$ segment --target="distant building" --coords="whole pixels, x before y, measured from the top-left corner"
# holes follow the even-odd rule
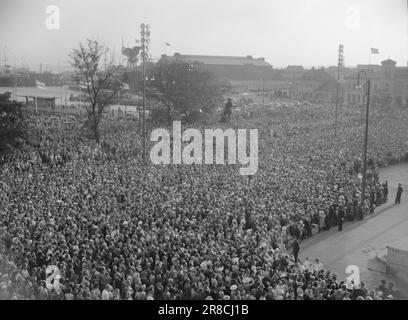
[[[335,103],[336,101],[337,91],[338,89],[338,93],[339,101],[340,101],[344,94],[344,90],[342,86],[340,84],[337,89],[337,81],[333,79],[329,80],[315,90],[314,97],[314,101],[320,103]]]
[[[332,102],[334,97],[336,93],[337,85],[337,80],[335,79],[328,73],[323,69],[313,69],[305,71],[302,76],[293,83],[292,92],[292,98],[302,101],[306,100],[312,102]]]
[[[374,97],[389,96],[392,101],[404,104],[408,102],[408,67],[396,67],[396,61],[389,59],[381,62],[381,65],[359,65],[352,75],[345,77],[344,85],[344,101],[353,104],[362,104],[366,101],[365,98],[366,95],[364,91],[356,88],[358,72],[362,70],[366,71],[368,77],[371,81],[371,96]]]
[[[200,66],[202,69],[211,73],[216,77],[229,82],[234,90],[239,91],[273,91],[278,90],[289,91],[290,83],[284,78],[283,78],[278,70],[273,69],[272,65],[266,62],[264,58],[254,58],[250,56],[243,57],[227,56],[188,55],[182,55],[176,52],[173,56],[169,56],[163,55],[161,59],[180,59]]]
[[[297,65],[290,65],[285,69],[281,69],[280,72],[283,78],[289,81],[293,82],[299,79],[305,74],[307,70],[304,69],[303,66]]]

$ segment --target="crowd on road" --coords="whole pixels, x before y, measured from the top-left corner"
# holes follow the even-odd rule
[[[325,269],[320,261],[295,260],[291,253],[294,239],[302,240],[348,221],[362,220],[387,200],[388,185],[378,179],[378,167],[403,160],[408,154],[408,111],[399,110],[389,114],[373,114],[370,125],[369,166],[365,204],[360,207],[361,177],[362,115],[345,109],[340,120],[338,138],[333,137],[332,111],[322,105],[311,108],[288,108],[265,112],[261,116],[237,121],[233,126],[260,129],[258,174],[251,178],[237,175],[238,167],[233,165],[189,166],[143,166],[140,160],[141,142],[132,119],[110,120],[103,129],[103,141],[98,146],[72,130],[44,128],[40,114],[32,124],[30,142],[22,149],[0,159],[0,232],[1,236],[0,299],[129,299],[133,300],[208,299],[278,299],[389,299],[393,289],[371,291],[343,281],[344,275],[335,275]]]

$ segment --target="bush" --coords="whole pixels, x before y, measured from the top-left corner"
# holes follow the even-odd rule
[[[0,153],[9,151],[21,144],[22,140],[25,136],[25,123],[22,110],[22,104],[14,102],[10,100],[11,94],[8,92],[4,94],[0,94]]]
[[[185,122],[186,121],[190,123],[194,123],[207,124],[212,122],[213,120],[213,116],[210,114],[205,112],[193,111],[185,118]]]
[[[167,110],[163,109],[155,109],[151,111],[151,121],[156,124],[167,124],[168,120],[168,114]]]

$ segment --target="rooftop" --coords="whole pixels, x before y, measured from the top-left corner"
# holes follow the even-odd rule
[[[294,71],[301,72],[305,71],[304,67],[300,65],[290,65],[285,69],[288,71]]]
[[[323,82],[335,80],[332,76],[323,69],[313,69],[306,72],[305,72],[301,78],[301,80],[308,81],[323,81]]]
[[[264,67],[273,67],[268,63],[266,62],[264,58],[258,58],[256,59],[251,56],[242,57],[236,56],[220,56],[198,55],[182,55],[176,52],[173,57],[162,56],[162,58],[179,58],[185,60],[196,62],[209,65],[230,65],[241,66],[248,65]]]

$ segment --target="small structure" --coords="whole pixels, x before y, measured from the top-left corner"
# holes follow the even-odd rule
[[[46,109],[50,109],[54,110],[56,105],[55,99],[56,101],[57,97],[34,96],[21,96],[24,97],[26,100],[27,104],[33,105],[37,108],[35,109],[41,108]]]
[[[377,261],[381,262],[385,268],[385,273],[392,275],[403,282],[406,287],[408,284],[408,237],[404,237],[391,245],[387,245],[385,249],[379,251],[376,256]]]

